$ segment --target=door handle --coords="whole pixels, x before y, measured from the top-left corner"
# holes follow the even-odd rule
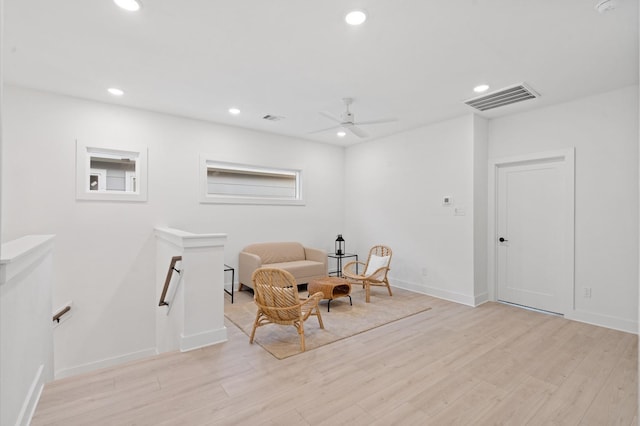
[[[499,240],[499,242],[507,242],[508,240],[502,237],[500,237]]]

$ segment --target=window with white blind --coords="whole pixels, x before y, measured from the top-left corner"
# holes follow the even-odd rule
[[[299,170],[283,169],[237,164],[201,159],[201,169],[203,181],[201,192],[201,202],[210,203],[249,204],[281,204],[298,205],[303,204],[301,189],[301,177],[303,173]]]

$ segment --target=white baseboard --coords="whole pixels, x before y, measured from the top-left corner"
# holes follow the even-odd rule
[[[638,334],[638,324],[636,321],[632,321],[620,318],[582,311],[574,310],[573,312],[563,315],[568,319],[613,329],[634,334]]]
[[[474,307],[484,302],[478,302],[476,297],[453,292],[446,290],[411,283],[394,279],[393,282],[393,286],[401,288],[423,294],[458,303]],[[482,296],[479,296],[481,301]],[[489,297],[485,295],[484,297]]]
[[[224,342],[228,341],[227,334],[227,330],[225,326],[216,330],[211,330],[187,336],[181,334],[180,347],[180,351],[184,352]]]
[[[21,409],[15,423],[17,425],[23,426],[28,426],[30,423],[40,398],[44,385],[44,381],[45,379],[43,374],[44,368],[44,364],[41,364],[36,373],[29,389],[26,395]]]
[[[140,359],[157,355],[159,351],[155,348],[149,348],[143,350],[93,362],[67,368],[60,369],[55,372],[55,379],[59,379],[96,370],[113,366]],[[180,345],[180,350],[184,352],[227,341],[227,330],[225,326],[220,329],[209,331],[188,336],[181,336]]]
[[[407,282],[394,279],[393,286],[450,301],[466,305],[475,307],[490,301],[488,293],[483,293],[474,297],[427,286]],[[630,320],[600,314],[581,311],[574,311],[563,316],[567,319],[577,321],[621,331],[635,334],[639,333],[638,322]]]
[[[113,366],[147,357],[158,355],[156,348],[149,348],[143,350],[122,355],[72,367],[62,369],[55,372],[55,379],[59,379],[104,368]]]
[[[475,303],[474,307],[475,306],[478,306],[485,303],[489,301],[489,296],[486,292],[479,295],[476,295],[474,299]]]

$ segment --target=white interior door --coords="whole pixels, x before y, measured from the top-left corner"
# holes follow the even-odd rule
[[[497,299],[508,302],[562,314],[570,302],[566,300],[572,294],[573,284],[573,166],[568,171],[566,157],[556,157],[503,165],[497,168],[496,203],[497,212],[496,233],[496,249]]]

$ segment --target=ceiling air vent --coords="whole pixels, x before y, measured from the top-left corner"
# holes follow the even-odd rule
[[[269,121],[279,121],[284,119],[286,117],[269,114],[266,115],[262,117],[262,118]]]
[[[530,99],[534,99],[540,96],[533,90],[523,83],[506,88],[484,95],[464,101],[464,103],[478,110],[483,111],[512,104]]]

